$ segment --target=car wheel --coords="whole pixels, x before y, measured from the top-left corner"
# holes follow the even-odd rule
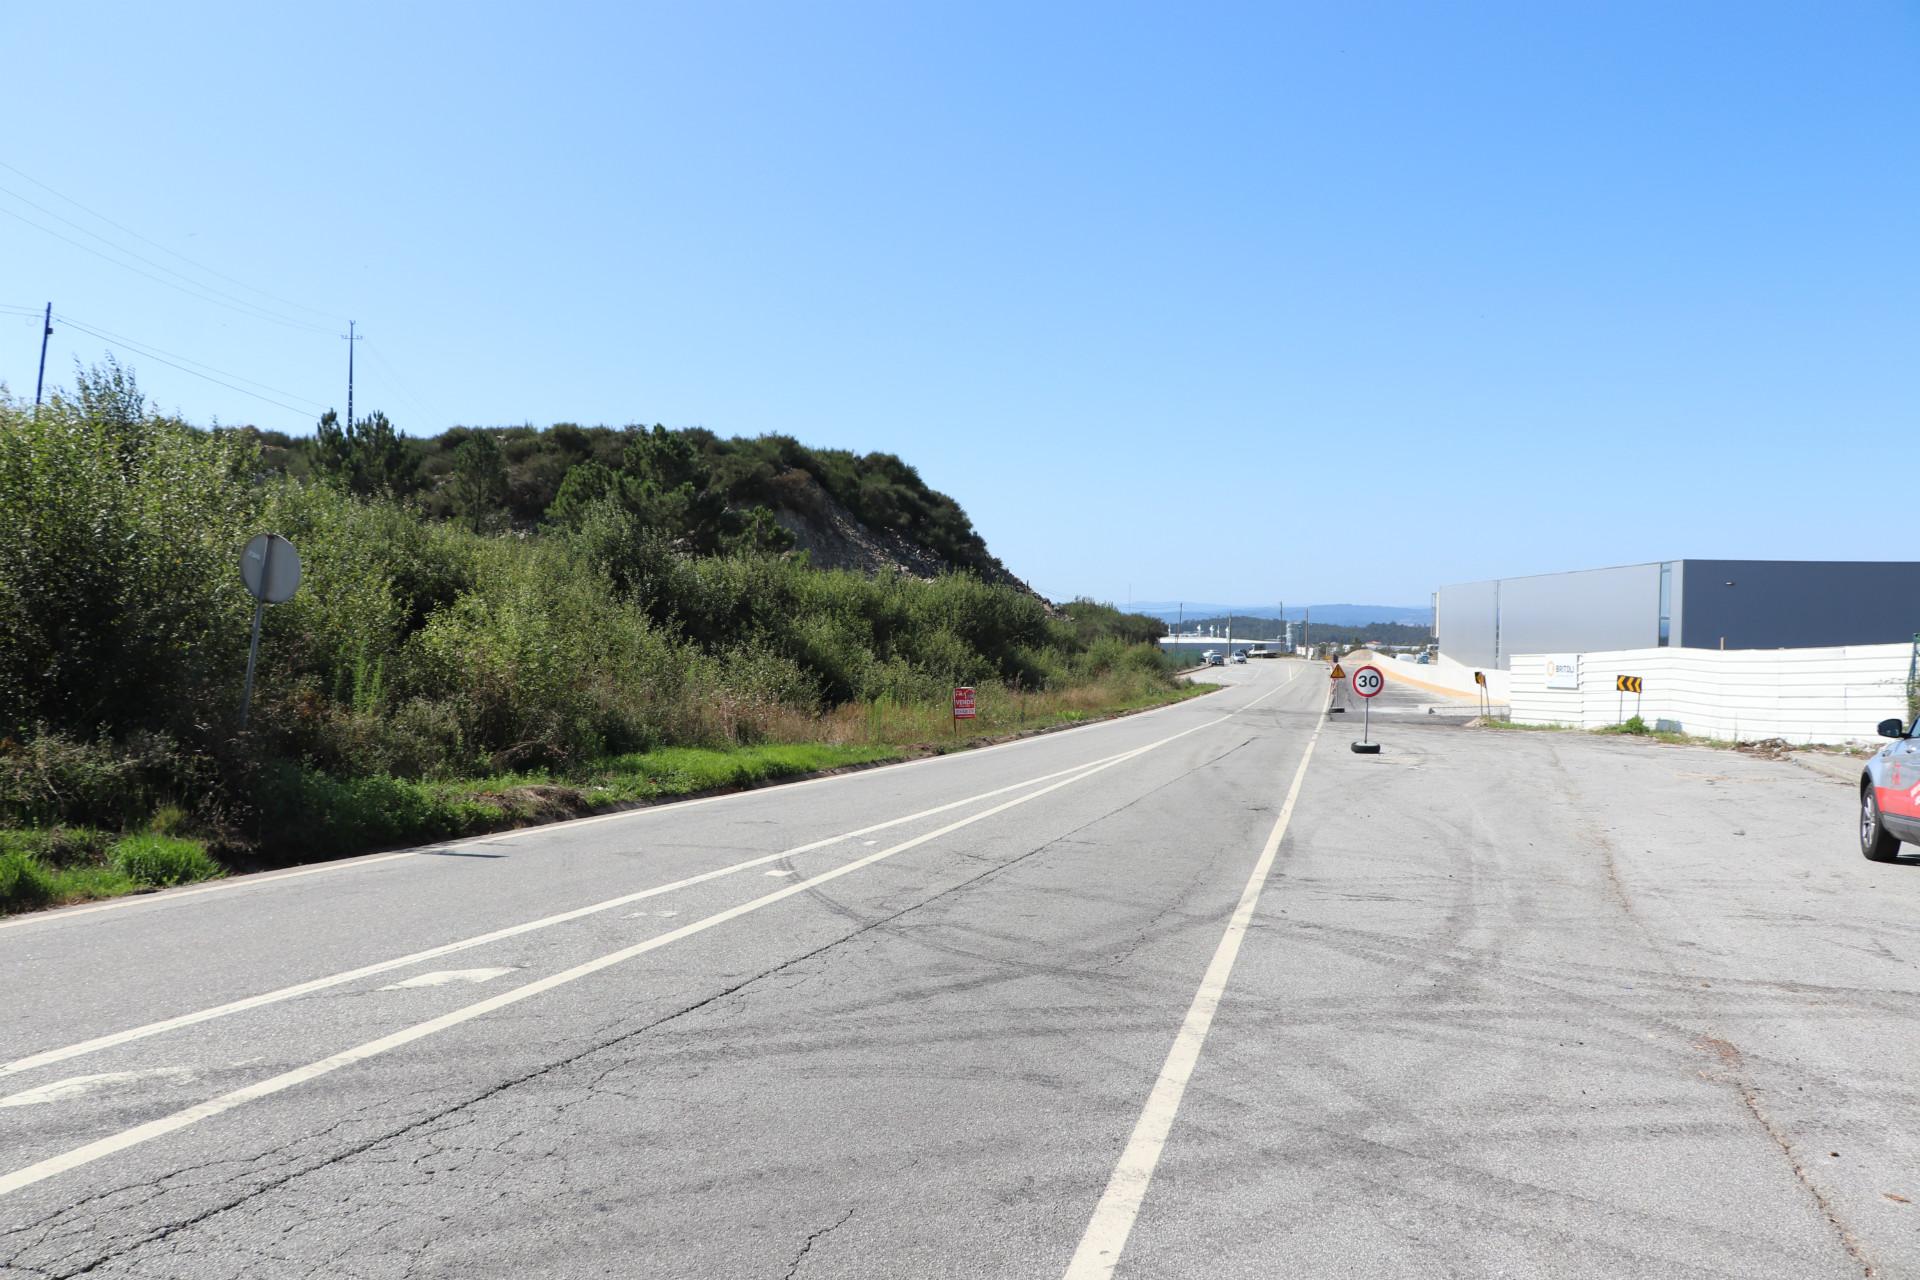
[[[1860,837],[1863,854],[1867,859],[1878,862],[1892,862],[1898,857],[1900,841],[1888,833],[1882,825],[1875,788],[1870,783],[1862,788]]]

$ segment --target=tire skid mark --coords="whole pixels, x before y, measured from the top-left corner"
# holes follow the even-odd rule
[[[1709,1033],[1696,1033],[1689,1042],[1699,1051],[1711,1053],[1719,1064],[1719,1071],[1700,1071],[1701,1076],[1731,1089],[1753,1121],[1780,1152],[1799,1184],[1806,1190],[1844,1248],[1868,1280],[1881,1275],[1849,1223],[1840,1214],[1837,1207],[1796,1154],[1790,1138],[1761,1105],[1758,1088],[1745,1069],[1745,1056],[1733,1043]],[[1549,743],[1549,759],[1563,780],[1562,794],[1571,808],[1590,819],[1584,826],[1601,855],[1613,898],[1643,938],[1647,950],[1659,961],[1677,984],[1684,980],[1666,945],[1636,909],[1619,868],[1616,848],[1604,824],[1595,819],[1584,799],[1573,771],[1568,769],[1557,744]],[[1691,1012],[1698,1023],[1711,1026],[1712,1017],[1699,1008],[1697,995]]]

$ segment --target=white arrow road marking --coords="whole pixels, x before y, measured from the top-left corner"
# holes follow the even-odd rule
[[[514,966],[437,971],[418,975],[378,988],[383,991],[425,987],[434,987],[457,983],[477,984],[486,982],[514,971]]]
[[[799,874],[795,869],[780,869],[776,868],[765,872],[764,875],[771,877],[789,877]]]
[[[642,900],[655,897],[875,832],[897,827],[1126,756],[1123,752],[1015,783],[717,869],[446,944],[55,1049],[0,1064],[0,1078],[177,1029],[297,997],[478,946],[551,927]],[[604,817],[579,820],[583,822],[604,821]]]
[[[823,872],[634,944],[288,1071],[0,1175],[0,1197],[329,1074],[492,1013],[772,905],[1035,800],[1218,724],[1281,691],[1277,689],[1237,710],[1087,766],[1061,771],[1059,780]],[[1257,874],[1272,862],[1270,847]],[[1242,931],[1241,912],[1233,918]],[[1282,823],[1291,810],[1291,793]],[[1239,936],[1229,930],[1236,948]]]
[[[28,1106],[65,1101],[117,1085],[145,1079],[163,1079],[176,1084],[189,1083],[195,1079],[194,1073],[184,1067],[163,1067],[149,1069],[102,1073],[72,1077],[0,1098],[0,1108]]]

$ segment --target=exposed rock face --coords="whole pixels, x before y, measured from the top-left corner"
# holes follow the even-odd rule
[[[869,528],[830,495],[808,474],[796,470],[779,477],[780,500],[773,508],[776,521],[794,537],[795,549],[807,552],[816,568],[853,570],[869,574],[893,571],[928,580],[958,567],[895,530]],[[1033,593],[1031,588],[994,560],[992,570],[971,569],[983,579]]]

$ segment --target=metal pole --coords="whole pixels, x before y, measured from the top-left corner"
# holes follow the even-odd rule
[[[256,607],[253,619],[249,653],[244,682],[243,699],[240,716],[240,726],[243,730],[248,723],[265,603],[265,595],[271,581],[271,567],[274,550],[273,540],[268,538],[260,576],[261,595],[256,599]]]
[[[240,718],[240,726],[243,730],[248,722],[251,696],[253,689],[264,609],[264,601],[257,601],[253,619],[250,645],[245,677],[243,696]]]
[[[347,429],[350,438],[353,429],[354,421],[354,408],[353,404],[354,384],[354,366],[355,322],[350,321],[350,331],[348,336],[349,346],[349,372]]]
[[[1363,699],[1363,734],[1362,743],[1369,742],[1370,726],[1370,709],[1372,698]]]
[[[53,331],[51,325],[51,301],[46,306],[43,322],[43,333],[36,384],[35,411],[36,418],[41,403],[44,383],[44,374],[49,338]]]

